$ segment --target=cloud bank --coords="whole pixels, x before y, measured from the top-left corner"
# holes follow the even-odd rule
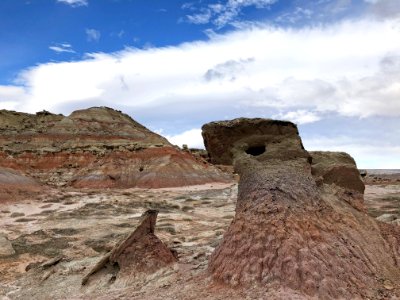
[[[297,29],[284,29],[271,27],[253,28],[222,35],[214,35],[209,41],[188,43],[174,47],[142,49],[130,48],[112,54],[98,53],[89,54],[81,61],[40,64],[20,73],[14,86],[2,86],[2,90],[15,88],[16,93],[0,93],[0,106],[12,97],[15,109],[34,112],[44,108],[57,111],[67,103],[74,103],[78,106],[95,99],[101,102],[130,107],[160,106],[176,110],[184,109],[188,106],[201,108],[206,101],[208,108],[222,104],[232,106],[239,105],[245,109],[270,108],[279,110],[283,113],[296,110],[311,111],[316,115],[326,112],[333,112],[349,116],[366,117],[374,115],[389,116],[400,116],[400,88],[399,84],[400,74],[400,29],[394,21],[387,20],[382,22],[365,20],[343,22],[335,25]]]

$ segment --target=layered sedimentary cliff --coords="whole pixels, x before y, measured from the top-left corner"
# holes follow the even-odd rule
[[[55,186],[67,186],[99,188],[110,187],[166,187],[199,184],[216,181],[223,181],[227,178],[215,168],[204,161],[171,145],[166,139],[152,132],[125,114],[107,107],[95,107],[74,112],[69,116],[56,115],[45,111],[33,115],[2,110],[0,114],[0,166],[21,171],[26,174],[43,183]]]

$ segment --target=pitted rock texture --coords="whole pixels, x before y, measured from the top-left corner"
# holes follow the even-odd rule
[[[348,186],[334,176],[349,176],[354,179],[353,170],[357,171],[354,161],[348,155],[317,153],[315,164],[311,165],[310,155],[304,150],[295,125],[281,122],[241,119],[210,124],[213,129],[212,143],[205,143],[213,161],[220,159],[213,157],[214,153],[222,153],[213,149],[211,145],[231,145],[223,152],[229,163],[229,152],[236,171],[240,176],[238,198],[235,217],[224,236],[223,240],[212,255],[209,264],[209,270],[215,281],[235,286],[252,286],[256,284],[266,287],[282,286],[302,293],[307,297],[315,297],[323,299],[349,298],[379,298],[379,291],[384,289],[383,282],[389,282],[395,286],[400,285],[400,249],[399,228],[388,224],[383,225],[367,215],[355,203],[362,206],[362,202],[357,199],[364,189],[353,189],[353,185]],[[332,168],[331,164],[337,158],[339,165],[348,167],[352,172],[333,172],[332,176],[324,177]],[[226,127],[231,132],[241,132],[245,128],[245,134],[237,136],[237,142],[231,136],[229,144],[225,142]],[[252,147],[261,145],[266,148],[264,153],[247,151]],[[318,178],[322,176],[322,181],[317,186],[311,170]],[[262,124],[265,137],[260,134],[256,124]],[[392,290],[392,297],[399,297],[398,291]],[[206,124],[203,128],[207,129],[211,126]],[[223,129],[217,128],[219,123]],[[250,128],[255,132],[252,136]]]
[[[340,198],[346,201],[355,208],[361,211],[365,211],[364,200],[363,193],[364,195],[365,186],[363,182],[354,160],[349,154],[342,152],[314,151],[310,153],[312,160],[312,173],[318,186],[325,184],[334,185],[339,188],[337,192],[342,194]]]
[[[254,151],[256,156],[260,155],[277,158],[285,159],[291,157],[302,157],[308,155],[303,146],[298,134],[298,128],[291,122],[257,118],[253,119],[243,118],[239,118],[229,121],[218,121],[205,124],[202,128],[202,133],[206,149],[210,157],[212,163],[217,164],[228,165],[232,164],[236,153],[245,151],[250,152]]]
[[[90,277],[107,266],[111,269],[117,265],[117,276],[122,277],[126,276],[131,277],[142,273],[149,274],[153,273],[160,269],[168,266],[178,261],[172,252],[154,233],[158,211],[154,210],[149,210],[144,212],[137,228],[123,241],[97,263],[82,280],[83,286],[87,283]]]
[[[69,116],[55,115],[45,111],[33,115],[2,110],[0,112],[0,167],[4,167],[19,170],[43,183],[55,186],[69,186],[98,188],[109,187],[165,187],[200,184],[218,181],[227,181],[226,177],[217,169],[207,163],[204,159],[191,155],[174,147],[164,138],[152,132],[125,114],[107,107],[95,107],[76,111]]]

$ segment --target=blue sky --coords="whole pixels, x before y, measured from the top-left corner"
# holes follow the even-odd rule
[[[243,116],[288,119],[298,124],[306,149],[350,152],[361,168],[400,168],[400,5],[399,0],[199,0],[193,1],[153,0],[1,0],[0,5],[0,108],[34,113],[44,109],[57,113],[69,114],[72,110],[103,105],[122,110],[146,126],[166,136],[174,143],[202,147],[200,128],[206,122]]]

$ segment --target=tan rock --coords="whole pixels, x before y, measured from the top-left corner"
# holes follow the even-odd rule
[[[5,257],[10,256],[15,254],[15,251],[12,246],[11,242],[7,239],[7,236],[1,233],[0,234],[0,257]]]
[[[172,264],[178,260],[172,252],[154,233],[158,211],[154,210],[148,210],[143,214],[139,224],[129,237],[116,246],[113,250],[104,256],[89,272],[82,280],[82,285],[86,284],[91,276],[108,265],[113,266],[118,265],[118,276],[133,276],[137,274],[150,274],[155,272],[160,269]]]

